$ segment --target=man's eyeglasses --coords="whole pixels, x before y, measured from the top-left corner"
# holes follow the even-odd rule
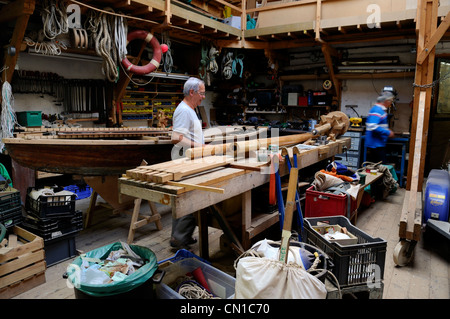
[[[206,92],[199,92],[197,91],[198,94],[202,96],[206,96]]]

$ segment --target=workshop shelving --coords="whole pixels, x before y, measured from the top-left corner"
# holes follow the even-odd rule
[[[167,120],[167,125],[170,126],[173,113],[177,105],[182,99],[183,94],[182,90],[183,86],[183,82],[170,79],[159,79],[151,82],[145,82],[141,85],[137,81],[130,82],[122,101],[123,108],[122,113],[122,119],[127,121],[148,120],[148,125],[149,127],[157,125],[156,120],[158,117],[158,113],[162,112]]]

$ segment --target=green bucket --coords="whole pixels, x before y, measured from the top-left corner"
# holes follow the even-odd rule
[[[103,260],[107,258],[111,251],[122,249],[122,245],[119,241],[112,244],[98,248],[76,258],[68,267],[66,275],[70,283],[74,286],[76,299],[95,297],[100,297],[113,298],[118,297],[122,298],[128,296],[133,297],[134,292],[139,288],[142,293],[142,287],[149,287],[148,292],[152,295],[153,285],[152,278],[158,268],[157,259],[153,251],[145,247],[134,245],[129,245],[131,249],[145,261],[145,264],[133,273],[123,280],[106,284],[93,284],[81,283],[81,266],[84,258],[93,258]],[[139,292],[139,298],[145,298]]]

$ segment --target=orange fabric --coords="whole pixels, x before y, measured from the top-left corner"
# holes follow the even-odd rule
[[[320,172],[328,174],[339,178],[343,180],[343,181],[352,182],[353,180],[354,179],[350,177],[345,175],[340,175],[336,173],[336,169],[334,168],[332,168],[332,171],[328,171],[323,169],[321,170],[320,171]]]

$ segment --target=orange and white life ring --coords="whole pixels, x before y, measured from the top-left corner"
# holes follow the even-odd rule
[[[148,64],[141,66],[137,66],[132,64],[126,57],[122,59],[122,63],[127,70],[137,74],[142,74],[140,75],[148,74],[154,71],[159,67],[162,55],[162,51],[161,46],[159,42],[156,37],[155,37],[150,33],[146,31],[142,30],[137,30],[129,33],[127,37],[127,45],[131,41],[135,39],[140,39],[146,42],[151,44],[153,48],[153,55],[152,59]]]

